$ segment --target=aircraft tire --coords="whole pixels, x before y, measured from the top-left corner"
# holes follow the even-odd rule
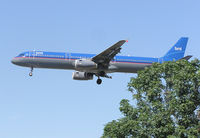
[[[97,79],[97,83],[99,86],[102,82],[102,80],[101,79]]]
[[[29,76],[32,76],[33,75],[31,71],[29,74]]]

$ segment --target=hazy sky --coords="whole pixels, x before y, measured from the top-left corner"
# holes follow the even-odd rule
[[[102,136],[104,125],[110,121],[122,117],[122,115],[119,111],[119,104],[122,98],[132,99],[131,93],[127,91],[127,83],[134,74],[123,74],[118,73],[112,74],[113,79],[104,79],[101,86],[96,85],[96,78],[92,81],[78,81],[72,80],[72,70],[35,69],[33,73],[33,78],[28,76],[30,69],[17,66],[11,64],[10,60],[17,55],[22,52],[30,50],[42,50],[60,52],[68,52],[99,53],[118,41],[122,39],[127,39],[130,41],[124,45],[120,55],[130,55],[137,56],[158,57],[163,56],[178,39],[183,36],[189,37],[189,42],[186,50],[186,54],[199,58],[200,46],[200,0],[107,0],[75,0],[71,1],[67,0],[4,0],[0,0],[0,56],[1,60],[0,85],[0,138],[96,138]]]

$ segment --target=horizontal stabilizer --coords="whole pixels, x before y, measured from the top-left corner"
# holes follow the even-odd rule
[[[180,59],[181,61],[183,59],[188,60],[193,56],[189,55],[187,56],[186,56]]]

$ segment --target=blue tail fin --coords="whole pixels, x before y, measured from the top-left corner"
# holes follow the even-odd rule
[[[187,37],[184,37],[180,38],[176,44],[163,56],[165,57],[162,57],[162,61],[176,61],[184,57],[185,52],[187,43],[188,42],[188,38]]]

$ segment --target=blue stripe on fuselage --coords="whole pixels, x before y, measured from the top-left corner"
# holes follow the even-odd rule
[[[96,56],[95,54],[91,54],[75,53],[71,53],[57,52],[53,52],[37,51],[31,51],[27,52],[24,52],[22,53],[18,56],[16,57],[27,57],[42,58],[46,58],[63,59],[73,59],[71,60],[80,59],[90,59],[95,56]],[[118,62],[135,63],[143,63],[150,64],[154,62],[159,62],[159,60],[158,58],[142,57],[125,56],[115,56],[114,60],[111,61]]]

